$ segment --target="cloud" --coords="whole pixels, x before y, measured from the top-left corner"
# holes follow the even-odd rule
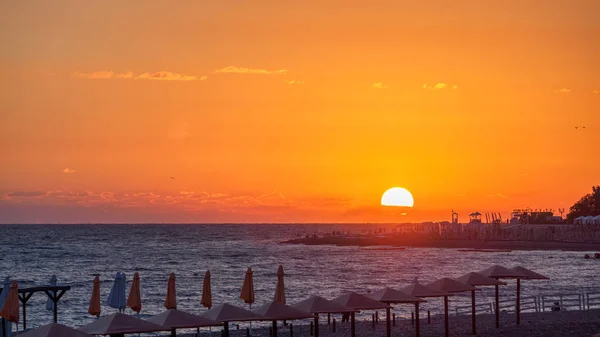
[[[494,194],[488,195],[488,197],[495,198],[505,199],[509,199],[510,197],[507,195],[500,193],[496,193]]]
[[[64,173],[68,173],[66,174],[73,173],[75,172],[75,170],[67,168],[66,168],[61,171]]]
[[[198,79],[201,81],[204,81],[208,79],[208,76],[202,76]]]
[[[389,86],[384,84],[382,83],[384,82],[376,82],[372,84],[371,87],[377,89],[385,89],[389,88]]]
[[[300,85],[305,83],[303,81],[293,80],[286,80],[285,83],[292,85]]]
[[[570,93],[571,91],[570,89],[566,88],[563,88],[559,89],[555,89],[554,92],[557,93]]]
[[[70,76],[74,78],[85,79],[111,79],[115,78],[118,79],[131,79],[135,76],[131,72],[123,73],[116,73],[112,71],[99,71],[97,72],[90,72],[86,73],[80,72],[72,72]]]
[[[182,75],[182,74],[165,71],[155,72],[151,73],[147,72],[143,73],[136,77],[136,79],[159,80],[182,81],[194,81],[200,79],[196,76],[188,75]]]
[[[280,75],[285,74],[289,71],[285,69],[274,70],[260,69],[241,67],[232,66],[228,66],[214,71],[214,73],[222,73],[245,74],[252,74],[273,75]]]
[[[450,89],[454,90],[459,88],[458,87],[457,85],[452,85],[441,82],[439,82],[434,85],[423,84],[422,88],[424,89],[431,90],[437,90]]]
[[[596,89],[598,90],[596,90],[591,91],[595,94],[600,94],[600,90]]]
[[[45,196],[46,194],[46,192],[40,191],[18,191],[16,192],[12,192],[7,194],[8,197],[38,197]]]

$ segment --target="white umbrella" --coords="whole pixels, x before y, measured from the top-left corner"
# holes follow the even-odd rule
[[[117,309],[121,312],[125,310],[126,304],[126,278],[124,273],[117,273],[113,286],[109,294],[106,304],[110,307]]]
[[[8,295],[11,284],[10,277],[7,276],[4,281],[3,285],[3,289],[1,293],[0,294],[0,308],[1,310],[8,296]],[[2,318],[2,324],[5,328],[5,332],[4,337],[12,337],[12,323],[9,321]],[[0,329],[1,331],[1,326]]]
[[[54,309],[54,302],[48,297],[46,304],[46,310],[51,311],[55,310]],[[52,275],[49,284],[51,286],[56,286],[57,284],[57,279],[56,275]]]

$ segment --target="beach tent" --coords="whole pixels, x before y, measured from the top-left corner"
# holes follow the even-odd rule
[[[440,291],[432,289],[422,284],[416,282],[405,287],[400,289],[400,291],[412,296],[417,297],[425,298],[432,297],[444,297],[444,310],[447,323],[448,303],[448,296],[452,296],[452,294],[445,291]],[[419,321],[419,316],[416,312],[415,317],[416,321]],[[448,328],[446,324],[446,336],[448,336]],[[417,327],[418,330],[418,324]]]
[[[415,305],[415,312],[417,317],[419,316],[419,304],[427,301],[418,297],[412,296],[398,290],[390,288],[384,288],[369,295],[369,297],[376,300],[380,302],[391,304],[398,303],[411,303]],[[417,318],[415,329],[416,327],[416,336],[419,337],[420,335],[420,324]]]
[[[277,320],[292,320],[313,318],[312,314],[308,312],[300,310],[284,304],[275,302],[265,304],[253,310],[253,312],[264,317],[263,319],[272,320],[273,336],[277,336]]]
[[[222,325],[221,323],[216,321],[211,320],[205,317],[184,312],[177,309],[168,309],[168,310],[152,317],[147,320],[171,331],[171,336],[176,336],[176,329],[185,328],[196,328]]]
[[[121,313],[117,313],[102,317],[89,324],[86,325],[79,328],[80,330],[93,335],[112,335],[133,334],[150,332],[165,331],[171,330],[154,323]]]
[[[0,310],[3,307],[8,297],[10,288],[11,286],[11,282],[9,276],[4,279],[3,285],[3,289],[1,293],[0,294]],[[8,337],[12,337],[12,323],[9,321],[4,320],[6,319],[2,319],[3,323],[3,326],[0,326],[4,331],[4,335],[2,336]]]
[[[135,312],[139,314],[142,308],[141,296],[140,283],[140,278],[138,273],[136,272],[134,275],[129,294],[126,304],[129,307]]]
[[[46,304],[46,310],[51,311],[55,310],[54,309],[54,303],[51,298],[48,298]],[[57,279],[56,275],[52,275],[50,280],[49,283],[50,286],[56,286],[57,284]]]
[[[549,280],[549,278],[533,271],[525,268],[521,266],[517,266],[510,269],[511,270],[522,274],[526,276],[521,279],[530,280]],[[517,278],[517,294],[516,305],[517,325],[520,325],[520,282],[521,278]]]
[[[443,278],[426,285],[427,287],[436,291],[445,292],[454,294],[455,293],[475,291],[476,288],[467,284],[460,282],[450,278]],[[449,336],[449,326],[448,303],[448,296],[444,296],[444,313],[445,335],[447,337]]]
[[[487,286],[492,285],[496,286],[496,290],[499,285],[506,285],[506,283],[493,278],[488,277],[478,273],[471,272],[455,279],[462,283],[473,286]],[[472,296],[472,334],[476,336],[476,311],[475,292],[474,290],[471,292]]]
[[[369,310],[386,309],[386,324],[387,336],[390,337],[391,335],[391,305],[378,301],[366,296],[353,292],[349,292],[346,294],[333,299],[332,301],[342,304],[350,308],[357,310]],[[351,314],[351,337],[354,337],[355,333],[355,316],[353,311]]]
[[[35,329],[30,330],[26,332],[19,334],[19,337],[92,337],[92,335],[77,329],[64,325],[56,323],[51,323]]]
[[[112,287],[107,300],[106,303],[109,307],[113,308],[118,309],[119,312],[123,312],[126,306],[126,277],[124,273],[118,272],[115,277],[115,280]]]
[[[176,293],[175,274],[171,273],[168,280],[167,291],[167,293],[164,305],[166,309],[176,309]]]
[[[315,327],[314,336],[319,337],[319,323],[318,325],[319,314],[344,313],[351,313],[359,311],[333,301],[328,300],[324,298],[317,296],[312,296],[307,299],[293,305],[294,308],[302,310],[309,313],[314,314]]]
[[[224,325],[224,331],[225,337],[229,337],[229,322],[238,321],[259,321],[264,320],[264,317],[251,311],[225,303],[213,307],[204,313],[202,316],[217,322],[222,322]]]
[[[515,279],[526,278],[525,275],[519,272],[512,270],[506,268],[498,265],[494,265],[479,272],[482,275],[497,279]],[[496,328],[499,328],[499,288],[497,284],[495,287],[495,308]],[[517,287],[517,301],[520,301],[520,289],[521,288]],[[517,314],[517,322],[521,321],[520,320],[519,316],[521,315]],[[519,282],[518,286],[521,284]]]
[[[202,291],[201,304],[206,308],[210,309],[212,306],[212,300],[211,285],[210,281],[211,275],[209,270],[207,270],[204,278]]]

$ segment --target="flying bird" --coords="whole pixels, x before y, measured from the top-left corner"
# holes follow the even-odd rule
[[[172,176],[169,178],[174,179],[176,179]]]

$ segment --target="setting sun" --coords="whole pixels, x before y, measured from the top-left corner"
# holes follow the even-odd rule
[[[409,207],[413,207],[414,203],[414,200],[412,195],[407,189],[399,187],[395,187],[387,190],[382,196],[381,201],[381,205],[386,206]]]

